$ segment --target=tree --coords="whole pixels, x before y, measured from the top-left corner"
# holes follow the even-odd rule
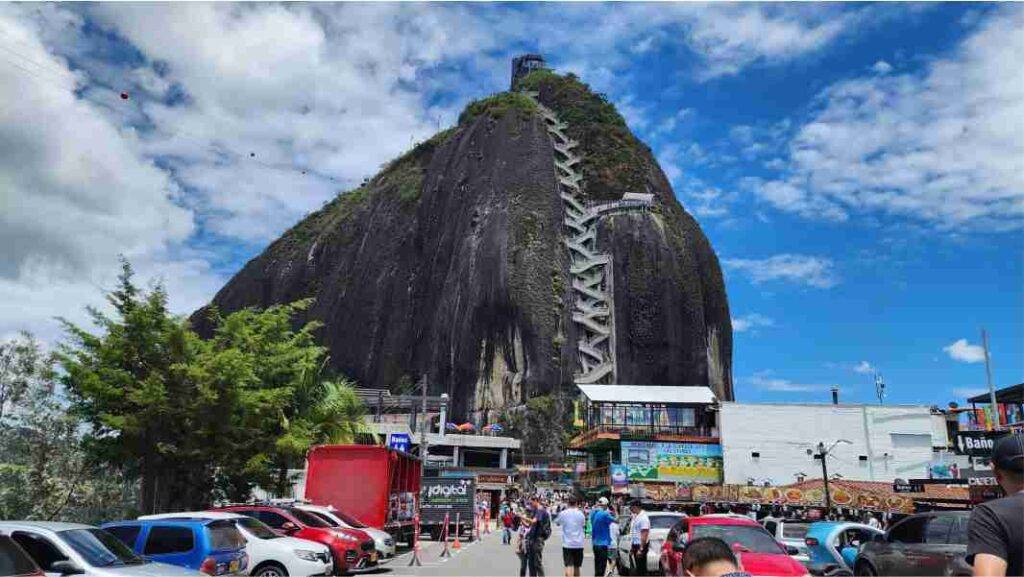
[[[54,361],[30,335],[22,334],[18,339],[0,343],[0,348],[6,355],[4,379],[9,383],[19,383],[19,394],[10,396],[9,410],[0,421],[0,518],[57,519],[91,522],[124,514],[125,491],[132,491],[116,469],[101,468],[89,459],[81,447],[81,422],[74,413],[68,412],[68,406],[55,379]]]
[[[18,403],[29,388],[32,380],[40,376],[40,371],[46,367],[42,360],[42,352],[37,342],[28,333],[22,332],[17,338],[0,342],[0,427],[9,408]]]
[[[168,313],[166,291],[159,285],[148,291],[142,291],[134,284],[132,267],[123,260],[117,287],[106,296],[114,311],[109,316],[93,308],[87,309],[101,333],[96,335],[63,320],[70,341],[62,345],[58,357],[64,372],[61,380],[70,394],[73,407],[91,428],[84,441],[90,455],[100,462],[123,465],[129,476],[141,478],[140,510],[150,512],[202,504],[212,488],[212,471],[218,448],[200,445],[196,429],[205,426],[199,416],[212,414],[221,399],[196,385],[191,362],[204,345],[184,322]]]

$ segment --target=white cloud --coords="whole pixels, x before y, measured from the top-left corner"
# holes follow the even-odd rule
[[[760,198],[778,208],[815,219],[843,221],[854,215],[877,213],[906,217],[943,229],[970,228],[999,231],[1024,226],[1024,133],[1019,120],[1024,117],[1024,10],[1015,6],[1000,9],[962,42],[953,55],[930,63],[921,74],[876,75],[835,83],[820,94],[818,107],[790,141],[787,167],[781,177],[764,183],[755,190]]]
[[[964,399],[974,397],[988,392],[988,389],[980,387],[959,387],[951,389],[954,397]]]
[[[771,376],[771,371],[761,371],[756,373],[747,379],[748,382],[759,389],[772,392],[814,392],[827,391],[836,385],[826,384],[817,384],[795,383],[789,380]]]
[[[883,75],[887,74],[893,70],[893,66],[887,62],[883,60],[879,60],[871,67],[872,71],[877,73]]]
[[[757,313],[751,313],[746,315],[732,319],[732,327],[735,332],[755,332],[759,328],[764,328],[773,327],[775,324],[773,319]]]
[[[854,366],[852,370],[857,373],[862,374],[870,374],[874,373],[877,369],[869,362],[863,359],[861,362]]]
[[[960,339],[942,349],[951,359],[966,363],[978,363],[984,361],[984,350],[982,346],[968,343],[967,339]]]
[[[829,258],[795,254],[780,254],[764,259],[727,259],[723,261],[726,267],[746,274],[754,284],[759,284],[771,281],[782,281],[805,285],[816,288],[831,288],[840,282],[834,270],[833,262]]]

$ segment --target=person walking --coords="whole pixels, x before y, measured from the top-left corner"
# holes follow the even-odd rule
[[[967,562],[973,566],[973,576],[978,577],[1024,576],[1024,434],[1011,434],[998,440],[993,447],[991,461],[996,480],[1006,493],[1005,497],[980,504],[973,509],[968,526]]]
[[[573,495],[567,498],[566,508],[558,514],[554,522],[562,528],[562,546],[564,570],[565,577],[580,577],[580,572],[583,560],[583,554],[585,539],[585,530],[586,518],[583,512],[579,509],[577,500]]]
[[[618,563],[618,544],[620,533],[620,526],[613,514],[613,519],[609,527],[610,544],[608,552],[609,554],[609,561],[608,574],[609,576],[616,572]]]
[[[503,514],[501,519],[502,525],[502,542],[505,546],[512,542],[513,521],[513,515],[510,510],[506,509]]]
[[[527,560],[528,572],[531,577],[544,577],[545,573],[543,565],[543,551],[546,539],[551,536],[551,521],[550,514],[545,508],[539,496],[535,496],[531,498],[532,518],[523,518],[522,522],[527,525],[528,529],[525,537],[524,544]]]
[[[528,523],[524,522],[523,516],[517,515],[513,522],[515,530],[515,551],[520,560],[520,568],[519,577],[526,577],[528,569],[528,559],[526,537],[529,527]]]
[[[594,557],[595,577],[604,577],[609,557],[609,552],[612,546],[610,530],[611,525],[614,521],[614,517],[607,511],[608,501],[605,497],[601,497],[589,516],[589,524],[591,528],[592,542],[592,549]]]
[[[630,524],[632,575],[647,576],[647,557],[649,548],[650,521],[647,513],[642,509],[640,500],[634,500],[629,507],[633,516]]]

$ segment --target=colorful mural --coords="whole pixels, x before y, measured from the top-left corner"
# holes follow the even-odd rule
[[[623,464],[627,467],[630,481],[642,481],[646,480],[685,483],[713,484],[722,482],[723,465],[721,444],[621,441],[621,453]]]

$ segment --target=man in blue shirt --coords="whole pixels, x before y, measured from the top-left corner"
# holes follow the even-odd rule
[[[595,577],[604,577],[610,550],[616,545],[611,542],[610,526],[614,521],[614,517],[607,511],[608,501],[605,497],[601,497],[589,517],[592,535],[592,546],[595,563]]]

